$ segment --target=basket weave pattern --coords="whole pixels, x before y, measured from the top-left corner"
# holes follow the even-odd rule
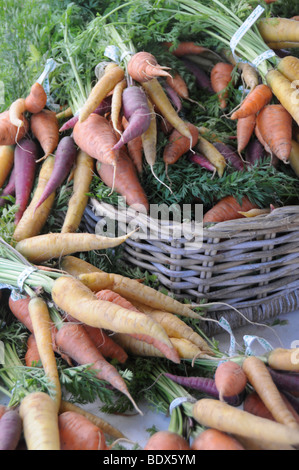
[[[299,308],[299,205],[274,209],[270,214],[219,223],[203,228],[203,242],[196,252],[185,249],[185,240],[139,240],[137,234],[127,240],[124,249],[124,256],[128,262],[156,275],[161,285],[181,300],[188,299],[195,305],[202,302],[212,304],[207,310],[207,316],[217,319],[224,317],[229,321],[232,329],[246,324],[246,319],[255,322],[263,322],[282,313],[288,313]],[[85,215],[84,221],[90,231],[94,230],[94,222],[107,215],[112,206],[91,200],[91,204]],[[213,334],[219,330],[216,322],[204,322],[203,326],[207,334]]]

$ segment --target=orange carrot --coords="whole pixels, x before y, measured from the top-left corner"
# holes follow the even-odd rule
[[[25,356],[25,363],[27,367],[34,366],[40,361],[40,356],[38,351],[37,344],[33,333],[28,337],[27,344],[27,348]]]
[[[213,206],[204,216],[203,221],[204,223],[221,222],[228,220],[232,220],[244,217],[239,212],[246,212],[252,209],[258,207],[254,204],[245,196],[242,198],[241,205],[238,202],[233,196],[226,196]]]
[[[89,336],[83,325],[76,323],[65,322],[56,333],[56,343],[60,350],[61,350],[79,364],[91,364],[90,369],[96,371],[96,377],[109,383],[116,389],[120,391],[127,396],[137,410],[140,411],[130,394],[124,381],[115,367],[108,362],[102,355]]]
[[[167,357],[172,358],[173,361],[179,363],[180,361],[179,356],[174,348],[169,348],[169,346],[154,338],[146,334],[131,334],[131,336],[138,340],[146,343],[152,345],[161,352]],[[128,310],[135,311],[140,313],[141,312],[122,296],[110,290],[103,290],[96,293],[96,297],[100,300],[108,301],[120,306]],[[171,351],[168,350],[171,349]]]
[[[108,449],[103,431],[84,416],[74,411],[67,411],[60,414],[58,418],[61,450],[102,450],[108,450]]]
[[[233,65],[223,62],[219,62],[215,64],[211,72],[211,84],[214,91],[216,93],[219,95],[219,100],[221,109],[226,108],[227,104],[228,93],[227,88],[232,79],[232,72],[234,69]]]
[[[89,336],[95,344],[101,353],[105,358],[116,359],[121,363],[125,363],[128,357],[128,356],[124,349],[113,340],[113,335],[109,335],[104,329],[92,327],[88,325],[84,325],[84,329],[85,328]]]
[[[44,158],[45,158],[54,152],[58,145],[59,141],[59,124],[55,112],[51,111],[47,109],[44,109],[38,113],[32,115],[31,120],[31,129],[34,135],[39,142],[44,152]]]
[[[219,398],[221,401],[225,401],[223,397],[230,397],[235,396],[243,392],[246,386],[247,382],[247,378],[241,366],[236,363],[232,361],[226,361],[220,363],[217,368],[215,374],[215,384],[217,389],[219,393]]]
[[[25,106],[27,111],[33,114],[38,113],[43,110],[46,105],[47,101],[47,95],[42,85],[37,82],[31,87],[31,89],[29,94],[25,99]]]
[[[141,175],[143,170],[143,152],[142,135],[138,136],[132,140],[130,140],[127,144],[128,153],[132,160],[136,168],[139,175]],[[123,127],[125,130],[128,126],[128,121],[127,121],[124,116],[122,120]]]
[[[270,103],[273,95],[270,87],[264,84],[260,84],[253,89],[246,97],[241,104],[240,108],[231,114],[231,119],[237,119],[244,118],[257,113],[265,106]]]
[[[158,431],[153,434],[148,440],[143,450],[150,451],[168,450],[179,451],[189,451],[190,447],[188,441],[178,433],[169,431],[168,429],[163,431]]]
[[[163,155],[163,159],[166,165],[176,163],[180,157],[186,153],[190,148],[190,140],[182,135],[175,129],[171,134],[169,138],[169,142],[164,149]],[[199,135],[199,131],[197,127],[190,123],[186,123],[192,136],[192,140],[191,147],[193,147],[197,144]]]
[[[284,162],[287,162],[292,149],[292,117],[281,104],[276,104],[274,105],[267,105],[260,111],[257,117],[257,125],[263,139],[269,147],[272,153]]]
[[[175,48],[173,48],[173,44],[170,42],[165,42],[164,44],[168,49],[172,48],[171,53],[177,57],[182,57],[186,55],[194,55],[201,54],[208,50],[205,47],[198,45],[194,42],[190,41],[183,41],[179,43],[179,45]]]
[[[253,133],[255,128],[256,119],[256,115],[252,114],[245,118],[242,118],[238,119],[237,124],[237,134],[238,152],[239,154],[245,149],[248,144]]]
[[[131,58],[128,64],[127,69],[129,74],[132,78],[140,83],[147,82],[153,78],[170,76],[170,74],[165,70],[170,68],[168,67],[163,67],[158,64],[156,59],[153,55],[145,51],[141,51],[134,54]]]
[[[188,99],[189,97],[189,91],[186,83],[182,76],[177,72],[171,77],[167,77],[166,80],[167,84],[174,89],[179,96],[184,99]]]
[[[22,120],[24,124],[23,126],[19,128],[12,124],[9,117],[9,109],[0,114],[0,145],[13,145],[20,140],[25,136],[29,129],[29,124],[27,119],[23,115]]]
[[[243,403],[243,408],[244,410],[257,416],[263,417],[270,420],[275,421],[275,419],[272,414],[266,406],[256,391],[251,391],[246,397]],[[281,397],[284,402],[293,415],[297,422],[299,423],[299,415],[287,399],[282,393]]]
[[[237,450],[245,450],[243,446],[233,437],[226,433],[211,428],[203,431],[197,436],[194,439],[191,445],[191,450]]]
[[[118,193],[125,198],[127,205],[132,207],[145,213],[149,212],[149,204],[147,196],[139,180],[135,166],[128,154],[126,147],[122,147],[120,150],[120,155],[117,161],[117,165],[114,172],[112,165],[102,163],[98,161],[96,165],[97,171],[103,182],[109,187],[114,189]],[[115,178],[115,182],[113,182],[114,176]]]
[[[119,151],[112,149],[117,142],[117,138],[111,125],[105,117],[92,113],[84,122],[76,124],[73,130],[73,137],[78,147],[89,155],[102,163],[106,163],[115,167],[119,156]]]
[[[274,382],[266,366],[260,358],[253,356],[248,356],[243,363],[243,369],[249,381],[277,422],[292,428],[299,430],[299,426],[297,421],[292,414],[281,397],[281,395]]]

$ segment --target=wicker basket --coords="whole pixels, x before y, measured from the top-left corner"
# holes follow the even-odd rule
[[[289,206],[276,209],[269,214],[219,223],[203,228],[203,244],[196,252],[186,249],[184,239],[174,240],[139,240],[137,234],[127,240],[124,247],[124,256],[128,262],[156,275],[161,285],[180,299],[189,299],[193,304],[208,303],[207,316],[216,320],[223,316],[228,320],[232,329],[245,325],[248,321],[263,323],[281,314],[291,312],[299,308],[299,206]],[[117,210],[112,206],[92,199],[85,212],[83,222],[87,231],[94,232],[96,223],[102,218],[117,216]],[[216,322],[203,322],[202,327],[209,336],[221,330]]]

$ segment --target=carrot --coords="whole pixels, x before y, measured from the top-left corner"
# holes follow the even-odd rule
[[[35,114],[41,112],[45,107],[47,103],[47,95],[42,85],[37,82],[32,85],[29,95],[25,98],[25,107],[27,111],[33,114]]]
[[[148,335],[143,333],[144,334],[132,334],[133,337],[138,340],[152,345],[161,352],[161,353],[175,362],[180,363],[179,354],[176,354],[173,347],[170,345],[166,345],[162,342]],[[103,290],[96,293],[96,297],[100,300],[108,301],[120,306],[128,310],[133,311],[140,313],[140,311],[124,298],[118,294],[108,289],[109,290]],[[175,349],[178,350],[177,346]],[[183,346],[180,347],[183,349]]]
[[[263,139],[269,147],[272,153],[284,162],[287,162],[292,148],[292,117],[281,104],[277,104],[275,105],[267,105],[261,110],[257,117],[257,125]]]
[[[114,341],[113,336],[111,336],[105,331],[103,329],[92,327],[88,325],[84,325],[84,329],[85,328],[89,336],[92,340],[101,353],[105,358],[115,359],[121,363],[125,363],[128,357],[128,356],[124,349],[122,348]]]
[[[277,70],[273,69],[267,73],[266,78],[268,84],[272,90],[273,93],[279,101],[282,106],[287,110],[299,126],[299,110],[297,98],[297,93],[291,81],[286,78],[283,74]]]
[[[12,170],[14,163],[14,146],[10,145],[6,146],[7,145],[2,145],[4,146],[0,146],[0,166],[1,170],[0,177],[0,187],[1,189],[5,182]]]
[[[242,199],[241,204],[232,196],[226,196],[218,202],[209,210],[205,213],[203,220],[204,223],[213,223],[222,222],[228,220],[232,220],[244,217],[239,212],[245,212],[249,210],[258,207],[250,201],[245,195]]]
[[[141,175],[143,170],[143,147],[142,136],[144,133],[143,134],[138,136],[131,140],[127,143],[127,147],[128,153],[132,160],[134,164],[139,175]],[[122,122],[124,130],[125,129],[126,130],[129,124],[125,117],[123,116]]]
[[[73,450],[71,451],[80,450],[108,450],[104,434],[101,429],[90,421],[84,416],[76,412],[68,411],[59,415],[58,421],[59,425],[60,441],[61,450]]]
[[[16,450],[22,434],[22,421],[20,417],[19,412],[15,409],[8,409],[0,419],[0,451],[11,451]]]
[[[11,123],[19,129],[24,126],[23,113],[24,113],[26,109],[25,104],[25,99],[21,98],[19,98],[12,103],[9,109],[9,118]]]
[[[29,335],[27,342],[27,347],[25,357],[25,363],[27,367],[36,366],[36,365],[40,360],[40,355],[38,349],[36,340],[34,335],[33,333]]]
[[[236,119],[245,118],[251,115],[257,114],[261,109],[265,106],[270,103],[273,95],[270,87],[264,84],[260,84],[253,89],[246,97],[241,104],[240,108],[231,114],[231,119],[235,120]]]
[[[55,154],[55,158],[54,165],[53,169],[42,194],[36,204],[35,209],[36,210],[45,202],[52,193],[55,193],[56,189],[61,186],[63,182],[69,174],[75,162],[77,154],[77,148],[72,137],[70,136],[65,136],[59,141]]]
[[[275,42],[267,42],[267,46],[272,49],[275,50],[277,55],[279,55],[280,54],[276,51],[281,51],[288,50],[294,48],[296,48],[296,50],[299,46],[299,41],[279,41]]]
[[[245,450],[238,440],[228,434],[223,432],[216,429],[206,429],[196,436],[193,441],[191,445],[191,450],[197,451],[198,450],[222,450],[220,451],[229,450]]]
[[[14,240],[18,242],[24,239],[39,235],[47,220],[54,203],[55,197],[55,193],[50,194],[50,195],[36,211],[36,206],[51,176],[54,166],[54,156],[49,156],[44,162],[39,173],[37,185],[30,203],[24,212],[15,229],[13,235]]]
[[[290,56],[286,56],[280,60],[277,66],[277,70],[285,76],[288,80],[292,82],[298,80],[299,80],[299,59],[296,57]]]
[[[134,54],[129,61],[127,67],[128,74],[135,80],[140,83],[146,82],[154,78],[161,77],[166,77],[171,75],[165,70],[170,68],[168,67],[160,66],[157,62],[156,58],[150,53],[145,51],[141,51]]]
[[[63,276],[54,281],[52,292],[52,298],[55,304],[78,321],[94,327],[107,329],[116,332],[132,334],[144,334],[156,339],[169,348],[171,353],[172,345],[164,329],[156,322],[144,314],[126,309],[107,301],[102,301],[96,298],[93,292],[80,281],[77,279]],[[68,292],[73,292],[70,299],[67,295]],[[177,355],[173,353],[173,358],[177,361]]]
[[[241,156],[236,153],[234,148],[230,145],[225,144],[222,142],[214,142],[213,145],[223,156],[228,164],[234,168],[235,169],[240,171],[244,169],[244,164],[242,159]]]
[[[250,356],[245,359],[243,363],[243,369],[249,381],[256,391],[277,422],[299,430],[298,424],[294,417],[285,404],[265,364],[258,358],[254,356]]]
[[[177,433],[167,430],[162,431],[157,431],[149,438],[144,447],[143,450],[150,451],[166,450],[183,451],[189,451],[190,447],[188,441],[184,437]]]
[[[64,271],[75,277],[76,277],[81,274],[91,272],[103,272],[103,271],[89,263],[77,257],[71,256],[66,256],[61,260],[60,264],[60,268]]]
[[[8,409],[5,405],[0,405],[0,419]]]
[[[1,207],[6,204],[7,200],[6,198],[10,196],[14,196],[15,194],[15,168],[14,165],[10,174],[9,179],[6,185],[2,191],[1,192],[0,203],[0,207]]]
[[[220,431],[247,438],[257,439],[259,441],[268,441],[274,444],[298,445],[299,441],[299,432],[294,428],[263,418],[255,416],[241,409],[232,406],[218,400],[205,398],[197,401],[192,408],[192,414],[195,420],[203,426],[216,429]]]
[[[149,210],[149,204],[147,196],[140,182],[135,166],[128,153],[125,147],[121,147],[120,152],[115,171],[111,165],[99,162],[96,163],[97,172],[105,185],[114,190],[124,198],[127,205],[143,213],[147,213]]]
[[[80,111],[79,116],[79,123],[83,123],[95,110],[106,97],[108,93],[112,91],[117,84],[124,79],[124,70],[114,62],[106,67],[105,72],[92,89],[86,101]]]
[[[27,447],[27,450],[60,450],[60,445],[57,406],[53,399],[47,394],[43,392],[32,392],[23,399],[20,405],[19,411],[23,425],[23,431]]]
[[[15,176],[15,204],[19,207],[15,215],[15,224],[18,224],[26,209],[29,202],[35,179],[36,167],[36,159],[38,152],[38,147],[34,141],[24,138],[20,142],[15,148],[14,158]]]
[[[238,151],[239,155],[247,146],[253,134],[255,128],[256,120],[256,116],[257,115],[253,114],[245,118],[242,118],[238,119],[237,124],[237,135]]]
[[[31,115],[31,128],[32,132],[36,138],[39,142],[44,152],[44,159],[55,151],[58,145],[59,141],[59,126],[57,118],[55,112],[44,108],[41,112]]]
[[[152,308],[141,304],[135,303],[138,307],[140,311],[144,312],[160,324],[165,330],[169,337],[174,338],[183,338],[189,341],[195,345],[204,352],[210,355],[213,355],[213,353],[207,342],[197,333],[189,326],[185,322],[175,315],[165,311],[152,309]]]
[[[73,180],[73,192],[71,197],[68,202],[68,206],[63,225],[61,229],[61,233],[76,232],[79,226],[85,209],[89,200],[88,193],[93,176],[94,166],[94,159],[84,152],[83,151],[79,151],[77,156]]]
[[[41,263],[53,258],[59,258],[66,255],[78,252],[107,249],[118,246],[133,234],[132,233],[122,236],[113,238],[87,233],[47,233],[22,240],[17,243],[16,249],[31,262],[36,264]]]
[[[157,79],[153,79],[149,81],[142,83],[143,88],[144,88],[152,102],[157,106],[166,120],[185,137],[189,138],[191,145],[192,136],[188,127],[185,121],[180,118],[170,102],[161,85]]]
[[[198,142],[196,148],[199,152],[199,153],[203,154],[216,169],[217,173],[219,177],[223,176],[224,171],[227,165],[226,161],[224,157],[215,147],[215,146],[202,136],[199,136]]]
[[[206,356],[206,352],[202,351],[200,348],[190,341],[184,338],[180,338],[174,337],[169,339],[178,353],[178,356],[183,359],[193,359],[196,357],[202,356]]]
[[[259,75],[257,71],[253,66],[248,63],[239,62],[238,65],[238,69],[241,70],[241,77],[244,82],[249,89],[251,91],[259,85]]]
[[[223,397],[229,397],[237,395],[244,391],[247,384],[247,377],[244,371],[240,365],[232,361],[228,361],[222,362],[218,365],[215,374],[215,384],[217,389],[219,393],[219,401],[225,401]]]
[[[57,113],[56,116],[58,120],[68,119],[72,117],[73,116],[73,112],[71,107],[66,107],[65,109]]]
[[[17,300],[13,300],[12,296],[9,297],[8,305],[10,310],[17,319],[32,333],[33,333],[33,328],[31,319],[29,315],[28,306],[31,299],[27,294],[24,298],[21,298]]]
[[[163,159],[166,165],[173,164],[177,162],[181,156],[185,154],[190,148],[190,145],[193,147],[197,144],[199,136],[199,132],[197,127],[191,123],[186,123],[192,137],[191,145],[189,139],[183,136],[175,129],[171,134],[169,138],[168,143],[165,147],[163,153]]]
[[[295,42],[299,42],[299,25],[297,21],[292,19],[284,18],[279,18],[276,17],[272,18],[265,18],[258,21],[257,26],[261,35],[265,43],[272,42],[288,41]]]
[[[169,42],[164,42],[164,45],[169,49],[171,53],[177,57],[182,57],[186,55],[194,55],[201,54],[206,51],[208,50],[208,49],[202,46],[196,44],[195,42],[191,41],[181,41],[176,48],[173,47],[173,43]]]
[[[93,113],[99,115],[104,116],[109,112],[111,111],[111,97],[107,96],[94,111]],[[60,127],[59,132],[63,132],[74,128],[75,124],[79,121],[79,114],[76,113],[75,116],[72,117],[67,121]]]
[[[243,409],[248,412],[256,416],[262,417],[274,421],[276,421],[272,414],[269,410],[256,391],[253,391],[247,395],[244,401],[243,405]],[[282,399],[291,413],[293,415],[297,422],[299,422],[299,416],[287,399],[283,394],[280,394]]]
[[[116,85],[113,92],[111,104],[111,120],[113,127],[114,130],[120,134],[121,134],[121,130],[118,127],[120,116],[122,105],[122,97],[124,89],[127,87],[127,82],[126,80],[122,80],[117,84]]]
[[[62,400],[60,408],[60,414],[67,412],[75,412],[82,415],[99,428],[104,432],[104,434],[108,435],[117,439],[124,438],[124,434],[109,423],[104,420],[103,419],[72,403]]]
[[[125,395],[132,403],[137,411],[138,408],[128,390],[125,382],[115,367],[104,358],[89,336],[83,325],[76,323],[65,322],[56,333],[56,341],[58,348],[70,357],[80,365],[90,364],[90,369],[96,372],[96,377],[100,380],[105,380],[115,388]]]
[[[188,87],[185,81],[181,75],[177,72],[175,72],[173,76],[169,77],[166,78],[166,82],[170,87],[174,89],[180,98],[184,99],[188,99],[189,97],[189,92]]]
[[[19,128],[12,124],[9,117],[9,110],[0,113],[0,145],[14,145],[25,136],[29,129],[29,124],[27,119],[23,116],[22,118],[23,126]]]
[[[293,139],[292,142],[292,146],[291,151],[288,162],[289,160],[290,165],[297,176],[299,177],[299,142],[298,142]]]
[[[156,309],[164,310],[175,314],[185,316],[191,318],[200,318],[187,304],[184,304],[148,286],[141,284],[136,280],[128,278],[124,276],[111,273],[91,273],[89,274],[83,274],[79,276],[79,279],[90,288],[93,292],[97,292],[103,289],[110,289],[131,301],[136,301]]]
[[[219,95],[219,100],[221,109],[225,109],[227,105],[228,93],[227,88],[230,83],[232,79],[232,74],[234,67],[230,64],[222,62],[218,62],[218,63],[214,65],[213,69],[211,71],[211,84],[214,91],[216,93]]]
[[[298,350],[297,348],[289,349],[280,348],[276,348],[270,352],[267,358],[268,365],[273,369],[285,371],[299,371],[299,361]]]
[[[59,410],[60,405],[61,395],[61,389],[57,366],[52,343],[51,319],[46,302],[41,297],[33,297],[30,301],[28,305],[29,314],[32,322],[33,329],[33,333],[35,337],[39,354],[44,371],[50,382],[52,388],[51,394]]]
[[[92,114],[83,122],[78,122],[75,126],[73,132],[73,138],[79,148],[95,159],[103,163],[115,166],[119,156],[119,152],[115,150],[112,150],[117,141],[117,139],[111,126],[105,117],[96,114]]]

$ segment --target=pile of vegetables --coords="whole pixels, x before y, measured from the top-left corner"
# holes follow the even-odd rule
[[[299,22],[288,15],[286,1],[279,11],[280,0],[265,5],[265,17],[259,20],[231,51],[230,41],[256,2],[225,2],[170,1],[118,2],[100,8],[97,2],[54,5],[48,27],[54,41],[50,53],[58,66],[47,75],[34,64],[23,88],[9,89],[11,96],[0,114],[0,215],[1,342],[4,346],[5,362],[0,369],[0,390],[9,398],[9,404],[0,408],[0,449],[9,450],[103,450],[115,449],[126,436],[109,424],[109,413],[133,410],[142,415],[139,402],[145,398],[166,413],[172,409],[168,432],[155,432],[143,450],[198,450],[293,449],[299,446],[298,363],[294,358],[297,350],[277,349],[258,357],[243,353],[230,357],[200,330],[205,310],[175,299],[157,286],[155,277],[126,265],[121,258],[122,245],[134,232],[111,238],[88,233],[82,222],[90,197],[115,204],[120,195],[130,208],[148,215],[151,204],[203,204],[205,224],[271,213],[278,205],[299,204],[299,127],[298,103],[294,103],[299,77]],[[100,398],[107,422],[87,412],[80,406]],[[40,40],[38,59],[49,59],[48,44]],[[254,60],[271,47],[276,51],[254,67]],[[185,398],[178,407],[171,406],[178,397]],[[34,2],[32,10],[41,6]]]

